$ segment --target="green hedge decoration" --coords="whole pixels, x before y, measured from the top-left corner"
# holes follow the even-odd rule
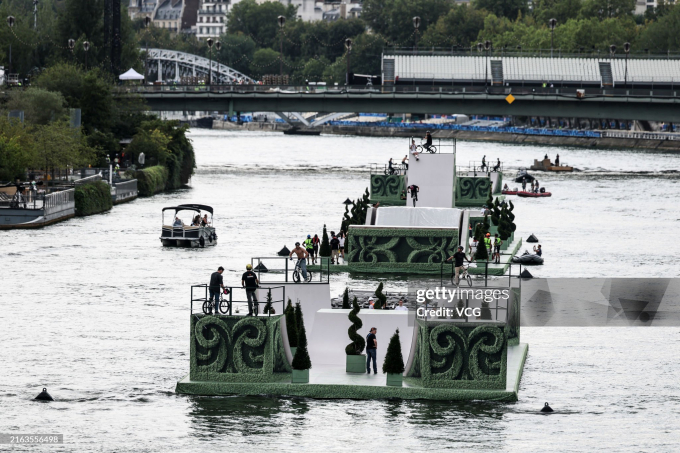
[[[330,257],[331,255],[331,251],[329,239],[326,226],[324,223],[322,235],[322,240],[320,245],[319,254],[320,257]]]
[[[363,337],[356,332],[361,329],[363,325],[362,320],[357,316],[360,310],[356,296],[354,296],[352,304],[352,311],[347,315],[352,324],[348,330],[348,335],[351,341],[351,343],[347,345],[345,349],[346,355],[357,355],[361,354],[365,346],[365,341]]]
[[[290,379],[291,368],[285,353],[281,331],[281,315],[266,317],[219,316],[205,315],[191,315],[190,320],[191,326],[190,349],[190,379],[196,381],[235,382],[277,382]]]
[[[298,335],[295,316],[295,310],[293,306],[290,298],[289,297],[286,308],[284,312],[286,323],[286,328],[289,344],[291,348],[297,347],[297,343]]]
[[[381,282],[378,286],[374,294],[378,300],[374,302],[374,309],[383,309],[385,306],[387,299],[387,298],[382,291],[383,289],[383,283]]]
[[[346,287],[343,293],[342,305],[342,309],[349,309],[351,308],[349,300],[349,291],[348,287]]]
[[[167,168],[158,164],[157,166],[149,167],[135,172],[134,176],[138,181],[138,195],[144,197],[151,196],[166,189],[168,182],[169,173]]]
[[[440,322],[417,320],[416,325],[417,332],[415,356],[407,376],[418,380],[423,387],[434,388],[501,389],[506,387],[508,341],[506,327],[495,324],[454,324],[447,322]]]
[[[98,181],[78,186],[76,186],[74,195],[76,216],[87,216],[107,211],[111,209],[113,204],[111,194],[110,187],[105,181]]]
[[[390,340],[382,367],[383,373],[402,374],[405,368],[404,364],[399,335],[399,329],[397,328]]]
[[[308,346],[302,311],[300,302],[297,302],[295,308],[295,317],[298,334],[297,343],[297,348],[292,363],[293,370],[309,370],[312,366],[307,347]]]

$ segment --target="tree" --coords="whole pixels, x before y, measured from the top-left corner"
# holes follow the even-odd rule
[[[83,78],[82,91],[79,104],[81,110],[83,126],[87,134],[95,130],[106,131],[110,130],[112,124],[113,106],[113,99],[111,89],[111,84],[105,79],[108,77],[99,70],[95,68],[87,73]]]
[[[399,330],[398,327],[390,339],[382,368],[383,373],[398,374],[402,374],[405,370],[399,334]]]
[[[273,297],[272,299],[271,289],[267,292],[266,299],[266,303],[263,312],[265,314],[269,314],[270,312],[274,313],[274,310],[272,304]]]
[[[279,73],[279,63],[280,61],[279,54],[280,53],[268,48],[260,49],[255,52],[249,66],[252,74],[262,75],[267,74]],[[284,64],[284,72],[287,72],[288,67]]]
[[[138,156],[142,152],[145,154],[147,165],[166,165],[170,155],[168,148],[170,142],[170,138],[158,129],[150,131],[141,128],[127,147],[127,152],[134,156]]]
[[[525,12],[527,7],[527,0],[473,0],[473,6],[478,9],[483,9],[492,13],[499,17],[506,17],[512,20],[517,19],[520,14]]]
[[[309,370],[312,366],[307,347],[308,346],[304,324],[302,311],[300,303],[298,302],[295,307],[295,315],[298,334],[297,341],[297,347],[295,355],[292,362],[293,369],[298,370]]]
[[[329,257],[331,256],[331,252],[329,239],[325,223],[323,227],[321,246],[320,244],[319,255],[321,257]]]
[[[46,125],[52,121],[64,119],[66,112],[64,108],[65,101],[63,96],[57,92],[53,92],[40,88],[32,87],[23,91],[19,90],[10,90],[9,97],[7,104],[7,110],[20,110],[24,111],[24,118],[29,124]]]
[[[585,19],[595,18],[602,20],[609,18],[621,18],[625,17],[632,18],[633,12],[635,8],[635,0],[585,0],[582,5],[580,13],[580,16]]]
[[[240,33],[238,34],[224,34],[219,37],[222,46],[219,52],[215,52],[215,48],[213,46],[213,57],[222,64],[226,65],[239,72],[248,74],[250,70],[249,65],[253,58],[256,48],[256,44],[254,40],[248,36]]]
[[[563,24],[568,20],[577,18],[582,5],[582,0],[537,0],[533,2],[533,17],[537,24],[547,24],[550,19],[555,18],[558,24]]]
[[[362,17],[372,30],[382,35],[389,40],[389,45],[406,46],[411,46],[415,44],[415,31],[412,19],[415,15],[421,18],[419,33],[421,34],[440,17],[447,14],[454,2],[435,0],[364,0],[362,4]]]
[[[473,8],[467,4],[461,4],[453,7],[445,16],[440,17],[434,25],[428,28],[423,35],[422,42],[425,45],[435,46],[450,45],[456,45],[466,47],[476,44],[478,35],[484,27],[484,19],[487,14],[486,11]]]
[[[311,82],[318,82],[323,80],[323,76],[325,69],[330,63],[325,57],[318,59],[312,59],[308,60],[301,72],[302,78]]]
[[[34,129],[35,159],[31,166],[35,168],[42,168],[47,172],[52,171],[53,177],[55,171],[72,167],[79,167],[87,165],[94,159],[94,151],[87,146],[84,136],[76,129],[72,129],[66,121],[56,121],[45,125],[39,125]]]
[[[284,313],[286,321],[286,329],[288,337],[289,345],[291,347],[297,347],[298,341],[298,335],[295,316],[295,310],[293,306],[290,297],[289,299]]]
[[[484,217],[483,222],[478,224],[475,229],[475,239],[477,239],[478,243],[475,255],[475,259],[479,261],[485,261],[489,259],[488,253],[484,239],[486,235],[489,231],[489,224],[488,215]]]
[[[247,36],[250,36],[262,47],[278,48],[279,42],[279,27],[277,19],[280,15],[285,17],[288,23],[296,20],[297,10],[295,6],[290,4],[286,6],[278,2],[266,2],[259,4],[254,0],[244,0],[231,7],[227,17],[227,28],[230,33],[242,33]]]
[[[360,355],[364,349],[365,345],[365,341],[363,337],[356,332],[361,329],[363,325],[361,319],[357,316],[360,310],[356,296],[352,300],[352,311],[347,315],[352,324],[349,328],[348,333],[351,343],[347,345],[345,349],[346,355]]]
[[[349,309],[351,308],[349,300],[349,291],[348,287],[346,287],[343,293],[342,306],[343,309]]]
[[[650,49],[653,51],[659,51],[676,50],[680,49],[680,9],[677,5],[670,8],[670,11],[656,21],[648,24],[639,35],[639,39],[635,44],[635,48],[642,49]]]
[[[383,291],[383,283],[381,282],[378,286],[375,292],[375,296],[376,296],[378,300],[374,303],[374,309],[382,309],[386,306],[387,297],[383,294],[382,289]]]

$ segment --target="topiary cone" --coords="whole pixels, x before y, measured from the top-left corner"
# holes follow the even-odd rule
[[[365,341],[363,337],[356,332],[361,329],[363,325],[362,320],[356,315],[361,311],[355,296],[352,303],[353,308],[348,317],[352,324],[348,330],[348,336],[352,342],[346,346],[345,351],[347,355],[357,355],[361,354],[365,346]]]

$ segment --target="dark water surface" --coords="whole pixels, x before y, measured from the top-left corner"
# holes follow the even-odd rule
[[[522,328],[522,341],[531,345],[517,404],[378,401],[338,401],[253,397],[190,397],[174,395],[174,383],[188,372],[189,285],[206,282],[210,272],[219,265],[226,267],[225,282],[236,285],[251,256],[269,256],[309,234],[320,233],[324,221],[337,230],[347,197],[357,198],[368,185],[368,162],[386,162],[389,157],[403,158],[407,143],[401,139],[327,136],[306,137],[196,130],[192,134],[199,163],[190,188],[114,207],[108,214],[72,220],[39,230],[0,232],[0,300],[2,384],[0,388],[0,433],[64,433],[64,446],[20,447],[0,445],[0,451],[197,451],[201,450],[270,451],[430,451],[434,450],[493,451],[594,451],[608,447],[613,451],[678,451],[680,436],[680,328]],[[554,148],[459,142],[458,164],[500,157],[512,173],[546,154],[560,153],[561,160],[584,171],[572,174],[538,176],[553,198],[515,202],[519,235],[537,234],[546,252],[546,265],[531,272],[540,277],[676,277],[680,268],[680,242],[674,238],[680,213],[677,207],[680,156],[671,153]],[[163,249],[159,242],[161,208],[190,201],[214,206],[220,245],[204,250]],[[334,296],[349,283],[353,288],[374,289],[378,281],[335,275],[330,278]],[[31,400],[45,385],[57,401],[45,405]],[[386,279],[387,290],[404,289],[408,278]],[[546,400],[557,412],[548,416],[537,413]]]

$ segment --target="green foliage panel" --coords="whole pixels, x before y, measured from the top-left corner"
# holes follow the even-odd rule
[[[268,317],[218,316],[205,315],[191,315],[190,352],[190,380],[199,381],[247,382],[274,382],[290,379],[291,368],[286,357],[281,332],[281,315]]]
[[[456,196],[455,205],[458,207],[477,206],[481,206],[485,205],[491,190],[491,180],[487,177],[475,177],[461,176],[457,178],[456,189]]]
[[[458,243],[458,229],[380,228],[350,228],[348,236],[346,256],[349,269],[353,271],[378,273],[385,272],[428,273],[438,273],[442,262],[454,254]]]
[[[417,327],[416,351],[411,368],[407,373],[407,377],[417,378],[423,387],[432,388],[499,389],[506,389],[508,338],[504,324],[469,324],[445,322],[438,322],[417,320]]]
[[[401,199],[402,192],[405,191],[405,177],[402,175],[371,175],[370,192],[370,200],[371,204],[379,202],[383,205],[404,205],[406,201]]]
[[[76,215],[81,216],[86,216],[95,214],[110,210],[112,207],[112,199],[109,185],[103,181],[97,181],[92,183],[87,184],[76,187],[74,195]]]
[[[164,190],[168,182],[168,171],[166,167],[159,165],[150,167],[135,172],[134,176],[138,181],[138,192],[139,196],[146,197],[153,195]]]

